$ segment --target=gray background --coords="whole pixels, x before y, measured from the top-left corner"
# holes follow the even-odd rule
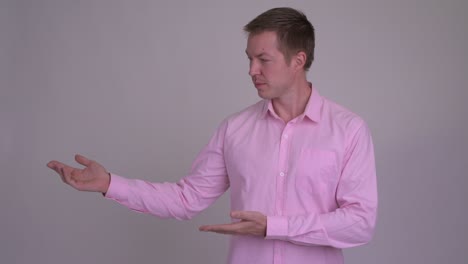
[[[188,171],[192,161],[224,117],[258,100],[248,76],[248,62],[244,53],[246,38],[241,29],[248,21],[269,8],[288,5],[303,10],[317,29],[316,59],[309,74],[310,79],[322,94],[353,110],[365,118],[373,133],[377,161],[380,207],[375,238],[370,244],[345,251],[347,263],[464,263],[468,257],[466,204],[468,131],[467,108],[464,103],[467,98],[468,1],[229,1],[93,1],[1,0],[0,5],[0,149],[1,174],[0,193],[0,263],[223,263],[227,252],[227,238],[221,235],[200,233],[197,229],[201,224],[228,222],[228,200],[226,194],[213,206],[190,221],[163,220],[131,211],[94,193],[80,193],[65,185],[45,166],[49,160],[56,159],[72,164],[74,153],[81,153],[101,162],[108,170],[124,176],[155,181],[176,181]]]

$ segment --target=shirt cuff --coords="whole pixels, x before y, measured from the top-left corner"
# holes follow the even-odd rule
[[[288,218],[285,216],[267,216],[267,230],[265,239],[283,239],[287,238],[288,232]]]
[[[114,200],[119,201],[126,200],[128,196],[128,182],[129,180],[123,177],[111,173],[110,182],[109,188],[105,194],[105,197]]]

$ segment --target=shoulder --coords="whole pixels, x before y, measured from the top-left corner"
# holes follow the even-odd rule
[[[261,100],[241,110],[226,117],[223,121],[226,125],[231,126],[236,126],[248,123],[255,122],[260,116],[264,110],[265,104],[266,106],[266,102],[265,100]]]
[[[362,117],[346,107],[331,100],[327,98],[322,96],[323,102],[322,119],[330,124],[343,130],[349,133],[355,132],[362,127],[367,125]]]
[[[344,106],[326,98],[323,98],[322,123],[326,127],[328,132],[336,139],[336,142],[341,142],[340,144],[344,149],[344,153],[348,153],[352,147],[359,143],[365,145],[372,144],[371,132],[365,120],[359,115]]]

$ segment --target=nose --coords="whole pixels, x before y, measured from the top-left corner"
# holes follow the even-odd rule
[[[249,75],[252,77],[259,74],[260,72],[259,66],[257,62],[254,61],[256,60],[250,60],[249,69]]]

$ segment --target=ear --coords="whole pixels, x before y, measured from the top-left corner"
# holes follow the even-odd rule
[[[294,64],[296,70],[304,69],[304,66],[306,62],[307,56],[305,52],[301,51],[300,51],[295,55],[293,56],[292,61]]]

